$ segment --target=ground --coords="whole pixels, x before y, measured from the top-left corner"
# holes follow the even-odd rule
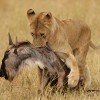
[[[7,35],[9,31],[12,35],[14,42],[17,35],[19,40],[19,41],[26,40],[32,41],[32,38],[30,34],[29,33],[29,24],[27,18],[26,13],[28,9],[33,8],[37,13],[43,11],[49,11],[53,13],[53,15],[60,19],[80,19],[87,23],[90,26],[92,35],[92,40],[95,44],[99,45],[100,43],[100,39],[99,41],[100,35],[100,9],[100,1],[98,0],[8,0],[10,1],[4,0],[0,0],[0,62],[1,62],[4,52],[6,49],[8,45],[8,39]],[[38,95],[37,97],[36,91],[38,86],[37,84],[38,82],[37,73],[33,74],[33,71],[28,73],[28,71],[23,71],[19,77],[17,77],[13,83],[8,82],[3,79],[0,79],[0,100],[29,100],[39,100]],[[98,94],[97,92],[89,93],[84,92],[81,90],[77,92],[78,91],[71,92],[69,91],[63,95],[57,92],[52,97],[50,93],[49,94],[50,89],[49,86],[46,92],[45,91],[45,96],[42,97],[42,100],[48,100],[46,99],[55,100],[67,100],[65,99],[72,100],[100,100],[100,91]],[[100,77],[99,79],[100,73],[100,50],[92,50],[90,47],[87,58],[87,66],[89,66],[92,78],[92,83],[90,89],[100,89]]]

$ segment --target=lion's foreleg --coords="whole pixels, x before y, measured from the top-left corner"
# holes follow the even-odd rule
[[[69,87],[73,87],[77,86],[77,85],[79,81],[79,75],[80,77],[79,72],[79,70],[77,62],[75,58],[72,54],[69,54],[69,56],[66,60],[66,64],[71,70],[69,75],[68,76],[68,83]]]
[[[79,81],[79,75],[80,77],[79,72],[79,70],[77,62],[74,56],[75,55],[70,54],[72,53],[66,53],[68,54],[59,52],[57,54],[59,55],[61,59],[64,59],[67,66],[67,67],[71,68],[69,69],[71,70],[69,75],[68,76],[68,86],[72,88],[76,86],[77,86],[77,85]]]

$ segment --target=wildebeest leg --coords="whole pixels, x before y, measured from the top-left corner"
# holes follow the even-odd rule
[[[60,70],[58,73],[58,78],[57,89],[59,90],[63,88],[63,84],[65,75],[65,71],[64,70]]]
[[[63,88],[63,83],[65,76],[64,64],[61,63],[60,58],[59,59],[59,60],[54,61],[52,64],[54,69],[57,70],[57,79],[58,77],[57,89],[59,90]]]
[[[43,70],[38,67],[38,71],[39,81],[39,85],[41,85],[42,79]]]
[[[47,84],[49,79],[47,71],[44,69],[43,69],[41,73],[40,86],[40,87],[38,91],[39,94],[43,94],[45,88]]]

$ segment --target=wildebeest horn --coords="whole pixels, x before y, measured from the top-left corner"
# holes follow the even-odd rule
[[[9,41],[9,45],[12,45],[13,43],[10,33],[8,33]]]
[[[18,43],[18,39],[16,35],[16,43]]]

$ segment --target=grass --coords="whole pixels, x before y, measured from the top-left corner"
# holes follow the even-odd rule
[[[14,41],[15,41],[15,37],[18,36],[19,41],[26,40],[32,41],[32,39],[29,33],[29,24],[27,18],[26,13],[29,8],[33,8],[37,13],[43,11],[48,11],[52,12],[54,16],[58,17],[60,19],[66,19],[70,18],[75,19],[80,19],[87,23],[90,26],[92,34],[92,39],[95,44],[100,44],[100,39],[99,41],[100,33],[100,23],[99,25],[100,19],[100,1],[98,0],[51,0],[8,0],[10,1],[4,0],[0,0],[0,62],[7,47],[8,43],[8,39],[7,35],[9,31],[10,32],[12,36]],[[23,72],[16,77],[14,81],[15,82],[10,83],[10,82],[3,80],[5,79],[0,79],[0,100],[39,100],[39,98],[36,92],[37,90],[38,84],[37,71],[29,71],[23,70]],[[81,90],[78,93],[77,91],[71,92],[67,92],[67,93],[63,95],[59,93],[55,93],[53,96],[49,94],[48,90],[49,91],[50,90],[49,87],[45,93],[45,96],[42,96],[42,100],[48,100],[46,99],[55,100],[100,100],[100,93],[95,93],[97,92],[91,93],[86,93]],[[91,72],[92,80],[91,89],[100,89],[100,77],[99,79],[100,73],[100,50],[95,50],[90,49],[88,53],[87,60],[87,64],[89,67]]]

